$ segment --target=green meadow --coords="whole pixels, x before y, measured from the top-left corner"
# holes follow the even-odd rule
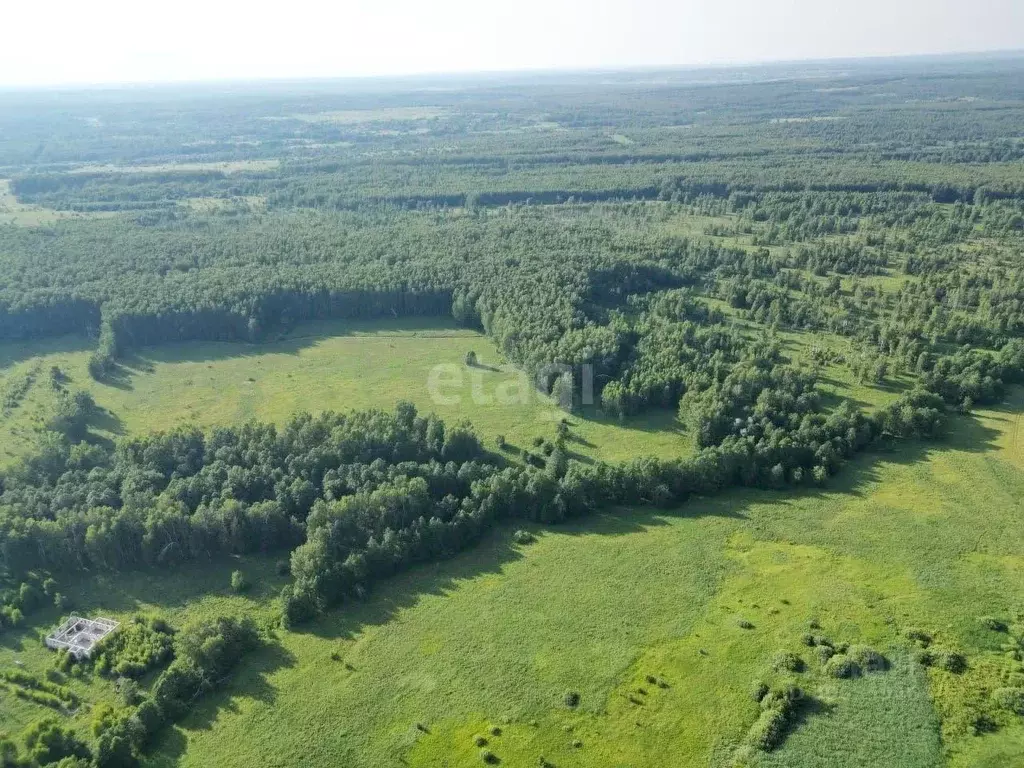
[[[759,711],[749,694],[753,680],[780,681],[770,662],[779,651],[797,652],[806,663],[806,671],[791,676],[814,697],[782,750],[750,758],[751,764],[819,766],[825,754],[839,765],[1005,765],[1024,737],[1020,723],[1005,715],[996,734],[975,736],[975,720],[986,708],[980,694],[1006,674],[1002,635],[980,625],[982,615],[1009,619],[1024,600],[1022,542],[1019,416],[1024,398],[1005,407],[959,423],[947,447],[871,457],[856,462],[833,488],[794,496],[754,492],[695,502],[673,515],[631,510],[539,533],[537,544],[513,547],[505,531],[465,557],[400,576],[362,605],[344,609],[302,632],[287,635],[273,655],[282,665],[263,674],[264,697],[246,689],[258,680],[246,677],[177,732],[186,745],[182,765],[288,764],[288,755],[351,765],[479,765],[478,734],[507,765],[533,765],[541,755],[557,766],[685,765],[745,763],[738,745]],[[852,680],[829,679],[801,637],[813,623],[834,643],[867,644],[887,654],[892,668]],[[912,662],[908,628],[925,629],[939,646],[965,652],[970,668],[960,675]],[[567,691],[580,694],[578,708],[564,705]],[[330,660],[335,650],[353,669]],[[646,683],[649,674],[667,687]]]
[[[423,413],[433,412],[452,424],[466,419],[490,446],[500,434],[514,447],[529,450],[535,437],[553,438],[558,422],[568,416],[553,400],[538,393],[531,380],[506,361],[490,338],[436,318],[334,322],[302,326],[276,340],[257,344],[237,342],[188,342],[141,349],[122,361],[114,378],[100,383],[89,376],[87,367],[92,341],[74,336],[0,344],[0,397],[11,404],[0,412],[0,467],[34,450],[36,438],[53,409],[55,390],[49,383],[49,371],[56,365],[68,378],[67,387],[89,391],[100,409],[90,429],[101,440],[194,424],[204,428],[256,420],[282,423],[296,413],[391,408],[400,400],[412,402]],[[580,460],[622,461],[641,456],[676,457],[690,453],[694,442],[672,411],[652,411],[624,422],[602,415],[596,405],[572,414],[571,456]],[[894,378],[879,386],[856,381],[847,366],[835,364],[823,370],[822,393],[831,400],[850,399],[862,407],[876,408],[896,398],[909,379]],[[850,342],[828,334],[779,333],[786,355],[808,363],[810,348],[823,345],[848,354]],[[478,366],[464,364],[469,350],[478,354]]]
[[[123,362],[114,380],[100,384],[88,376],[89,341],[75,337],[0,345],[0,364],[5,364],[0,392],[16,391],[28,378],[32,381],[21,401],[0,418],[0,459],[8,462],[32,449],[32,438],[52,408],[54,392],[47,382],[51,367],[58,366],[70,379],[68,387],[88,390],[103,411],[92,427],[98,436],[107,438],[169,429],[185,423],[208,427],[233,424],[252,419],[282,423],[296,412],[380,408],[391,410],[400,399],[412,402],[424,413],[435,412],[451,424],[467,419],[490,445],[499,434],[515,447],[530,448],[535,437],[553,438],[557,423],[567,415],[551,400],[538,394],[530,380],[504,361],[491,339],[441,320],[400,320],[306,325],[278,340],[256,345],[233,342],[191,342],[144,349]],[[653,412],[626,423],[600,417],[592,407],[574,419],[572,453],[581,460],[619,461],[646,455],[670,457],[686,454],[693,443],[671,412]],[[480,364],[470,367],[464,362],[468,351],[476,352]]]
[[[1006,766],[1021,754],[1024,730],[1017,720],[988,706],[988,692],[1011,674],[1002,647],[1009,638],[980,624],[983,615],[1011,621],[1024,601],[1024,520],[1019,511],[1024,492],[1024,437],[1019,428],[1024,399],[1019,393],[1005,406],[957,420],[946,443],[863,456],[824,489],[788,494],[746,491],[692,502],[676,512],[625,509],[569,525],[537,529],[534,545],[513,545],[509,529],[496,532],[479,547],[450,561],[416,568],[382,585],[362,603],[345,606],[295,632],[275,631],[273,643],[246,661],[224,690],[209,697],[155,746],[152,766],[345,765],[480,766],[480,738],[504,765],[537,765],[541,756],[556,766],[813,765]],[[161,613],[177,624],[223,612],[246,613],[269,623],[277,616],[276,594],[284,582],[263,558],[244,558],[170,574],[94,575],[70,590],[75,606],[123,618],[140,611]],[[760,712],[749,691],[756,681],[798,683],[807,693],[797,722],[775,753],[746,753],[742,741]],[[867,645],[885,654],[890,668],[851,680],[831,678],[801,636],[812,631],[837,644]],[[0,641],[0,669],[18,662],[41,673],[51,662],[37,638],[56,614]],[[969,667],[959,674],[914,662],[908,628],[928,632],[935,647],[963,652]],[[16,729],[39,715],[37,707],[0,694],[7,722]],[[88,679],[71,683],[93,705],[112,696],[109,684]],[[231,593],[229,572],[241,568],[255,587],[246,596]],[[778,671],[772,662],[782,651],[799,655],[803,672]],[[455,333],[447,338],[456,357],[468,338]],[[208,363],[163,360],[153,366],[200,366]],[[1001,727],[993,734],[978,728],[987,716]],[[87,728],[85,707],[71,722]],[[579,694],[578,706],[566,706],[568,693]],[[381,345],[404,338],[379,335]]]

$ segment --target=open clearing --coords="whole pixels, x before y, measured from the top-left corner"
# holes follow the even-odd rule
[[[156,173],[218,171],[228,174],[244,172],[254,172],[274,170],[280,166],[280,159],[252,159],[248,160],[199,162],[178,162],[155,164],[125,165],[101,164],[89,164],[81,165],[69,170],[70,174],[95,173],[151,174]]]
[[[93,425],[101,436],[164,430],[192,422],[203,427],[232,424],[251,419],[281,423],[297,412],[375,408],[391,410],[400,399],[412,402],[424,413],[433,411],[452,424],[467,418],[491,447],[499,433],[513,446],[529,450],[535,437],[553,438],[557,423],[568,415],[539,394],[517,370],[503,362],[491,339],[436,319],[419,322],[408,320],[353,322],[305,326],[281,340],[257,345],[223,342],[180,343],[144,350],[126,362],[117,381],[100,385],[87,375],[88,341],[69,337],[26,345],[7,344],[0,348],[0,365],[4,365],[0,389],[12,387],[34,370],[35,380],[21,405],[0,422],[0,443],[6,452],[0,459],[6,462],[32,448],[25,438],[41,425],[54,396],[44,374],[56,364],[70,377],[69,387],[89,390],[106,414]],[[570,449],[577,457],[617,461],[645,455],[672,457],[687,454],[692,443],[670,412],[654,412],[624,425],[612,419],[599,419],[589,411],[586,419],[569,414],[573,427]],[[481,365],[466,367],[465,353],[476,350]]]
[[[18,201],[15,195],[10,191],[10,183],[8,179],[0,179],[0,226],[37,226],[51,224],[58,221],[71,219],[89,218],[118,215],[113,212],[84,213],[69,211],[58,211],[40,206],[24,204]]]
[[[491,447],[499,434],[518,449],[530,449],[535,437],[552,438],[562,417],[572,421],[570,449],[577,459],[621,461],[641,456],[678,457],[693,451],[693,440],[671,411],[653,411],[624,423],[599,415],[594,406],[569,415],[538,393],[514,367],[507,364],[491,339],[438,318],[376,321],[338,321],[300,327],[276,341],[254,344],[235,342],[186,342],[145,349],[124,361],[114,382],[98,383],[87,372],[91,341],[73,337],[0,344],[0,396],[24,388],[26,392],[16,407],[0,415],[0,466],[33,449],[33,436],[52,409],[55,394],[46,375],[56,365],[69,377],[68,387],[88,390],[103,411],[91,427],[102,438],[164,430],[193,423],[205,428],[254,419],[282,423],[295,413],[379,408],[389,410],[400,400],[412,401],[422,413],[434,412],[451,424],[467,419]],[[899,396],[903,381],[871,386],[858,383],[846,366],[836,365],[827,368],[821,389],[828,398],[849,398],[862,407],[876,408]],[[786,352],[795,359],[805,359],[811,347],[830,343],[845,353],[849,343],[820,335],[781,333]],[[465,355],[472,350],[479,355],[479,366],[465,366]]]

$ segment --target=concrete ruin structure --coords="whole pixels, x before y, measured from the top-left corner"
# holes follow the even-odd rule
[[[65,621],[45,639],[46,646],[55,650],[65,649],[78,660],[89,658],[99,642],[118,628],[119,623],[111,619],[100,617],[88,619],[73,615]]]

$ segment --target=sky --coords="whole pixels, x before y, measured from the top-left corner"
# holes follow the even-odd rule
[[[1024,0],[630,0],[277,0],[177,0],[170,4],[132,0],[43,0],[9,3],[2,13],[4,32],[0,46],[0,86],[393,75],[487,71],[696,66],[790,60],[1024,49]]]

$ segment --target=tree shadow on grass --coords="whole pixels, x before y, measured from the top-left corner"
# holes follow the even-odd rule
[[[141,568],[123,572],[95,571],[82,577],[65,588],[76,608],[87,613],[99,612],[130,613],[140,611],[148,613],[179,610],[204,597],[221,598],[231,597],[251,604],[254,612],[275,598],[289,579],[276,573],[276,559],[288,558],[286,551],[265,555],[254,555],[241,557],[225,556],[206,561],[185,562],[174,568],[163,567]],[[230,587],[230,575],[235,570],[241,570],[251,586],[243,595],[236,595]]]
[[[646,433],[663,432],[686,434],[685,426],[679,421],[675,410],[664,408],[653,408],[643,413],[623,419],[606,413],[596,406],[587,406],[573,411],[572,416],[580,422],[609,426]],[[581,437],[580,442],[589,446]],[[570,421],[570,427],[575,426]]]
[[[134,387],[131,379],[138,369],[132,365],[132,358],[124,358],[114,362],[108,370],[103,373],[102,377],[98,380],[101,384],[125,391],[131,391]]]
[[[155,363],[198,363],[275,354],[294,355],[327,339],[368,334],[416,335],[425,331],[436,336],[447,331],[463,335],[449,316],[405,316],[398,318],[359,319],[341,319],[301,324],[286,332],[273,334],[262,340],[254,342],[238,339],[213,340],[201,339],[168,343],[141,348],[127,358],[131,368],[152,370]],[[478,365],[482,369],[499,370],[487,365]]]
[[[188,745],[186,731],[210,730],[222,712],[239,713],[238,699],[251,699],[273,706],[277,699],[277,691],[267,678],[278,670],[294,666],[296,662],[295,656],[274,639],[262,647],[246,656],[229,678],[219,688],[200,699],[186,717],[177,723],[167,725],[149,749],[145,765],[155,768],[176,766],[184,756]]]
[[[455,591],[460,583],[487,574],[496,575],[501,573],[506,565],[523,557],[519,548],[512,544],[510,528],[503,527],[490,532],[473,547],[447,560],[418,565],[393,577],[378,589],[371,590],[365,601],[344,603],[310,623],[295,627],[290,631],[331,639],[352,640],[369,626],[383,625],[404,609],[411,608],[427,595],[443,596]]]
[[[577,434],[570,432],[567,437],[567,443],[574,443],[589,448],[595,448],[596,444]]]
[[[263,646],[245,657],[227,681],[218,689],[203,697],[187,716],[179,724],[189,730],[207,730],[211,728],[221,711],[238,713],[238,699],[251,699],[271,706],[277,701],[277,691],[268,681],[268,676],[281,669],[295,666],[296,658],[274,638]]]
[[[799,729],[806,726],[813,719],[819,717],[831,717],[835,714],[836,706],[812,695],[805,694],[794,706],[792,716],[789,721],[780,741],[776,748],[782,747],[789,736]]]
[[[570,451],[565,452],[568,458],[583,464],[590,465],[595,464],[595,460],[591,457],[576,451]]]
[[[353,640],[369,627],[385,625],[400,612],[414,606],[427,595],[446,596],[457,590],[461,583],[485,575],[501,575],[509,564],[522,559],[527,545],[514,545],[511,535],[515,529],[524,529],[539,537],[547,535],[578,536],[620,536],[638,534],[650,529],[667,525],[671,517],[700,517],[709,515],[740,519],[743,513],[725,505],[703,505],[667,510],[645,507],[609,510],[555,525],[515,521],[491,531],[473,547],[448,560],[418,565],[391,578],[369,593],[366,601],[344,603],[312,622],[294,628],[290,631],[335,640]]]
[[[84,335],[76,335],[70,334],[50,338],[11,340],[3,342],[0,346],[0,371],[41,355],[56,354],[65,354],[89,351],[95,348],[95,342]]]
[[[48,617],[34,614],[29,617],[32,626],[25,625],[18,627],[0,629],[0,648],[10,650],[16,653],[25,651],[27,643],[37,642],[41,626],[46,626]]]
[[[490,372],[495,373],[500,373],[504,372],[503,369],[490,364],[485,363],[478,361],[472,364],[467,364],[467,367]]]
[[[95,430],[108,433],[117,436],[125,435],[124,425],[121,418],[111,410],[97,406],[89,416],[87,425],[89,430],[88,442],[100,444],[107,448],[112,448],[112,441],[108,438],[96,434]]]

